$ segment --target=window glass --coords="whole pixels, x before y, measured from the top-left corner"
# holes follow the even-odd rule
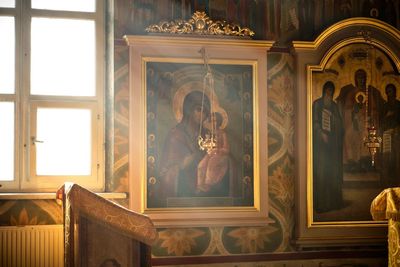
[[[32,8],[37,9],[59,10],[68,11],[74,11],[91,12],[95,12],[95,0],[31,0],[32,6]]]
[[[7,94],[13,94],[15,91],[15,32],[14,17],[0,16],[0,79],[0,93]]]
[[[96,51],[95,42],[95,21],[87,20],[61,19],[37,18],[33,18],[31,28],[31,94],[36,95],[53,95],[76,96],[95,96],[95,58]]]
[[[102,190],[104,185],[104,115],[104,97],[106,52],[105,48],[106,18],[104,11],[108,1],[87,0],[0,0],[0,192],[8,191],[12,192],[25,191],[44,192],[56,190],[63,181],[71,181],[83,184],[91,189]]]
[[[10,8],[14,8],[15,6],[15,0],[0,0],[0,7]]]
[[[14,135],[14,102],[0,102],[0,138],[0,181],[10,181],[14,180]]]
[[[37,113],[37,133],[35,145],[36,147],[36,161],[37,165],[36,170],[36,175],[90,175],[91,173],[91,120],[91,109],[59,108],[38,108]]]

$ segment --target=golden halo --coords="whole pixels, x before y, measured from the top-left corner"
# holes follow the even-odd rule
[[[222,130],[227,126],[229,119],[228,121],[228,116],[226,112],[222,107],[218,106],[214,106],[214,113],[220,113],[222,117],[222,122],[220,127],[218,128]],[[203,124],[204,127],[208,129],[211,129],[211,125],[210,121],[205,121]]]
[[[227,113],[223,108],[218,105],[219,106],[214,107],[214,112],[217,112],[221,114],[222,116],[222,121],[221,125],[219,129],[225,129],[229,121]]]
[[[203,92],[203,83],[199,81],[193,81],[184,84],[180,87],[179,88],[174,95],[173,100],[173,110],[175,118],[177,122],[181,122],[183,115],[183,102],[187,94],[193,91],[196,91]],[[214,104],[213,108],[215,111],[219,111],[220,109],[224,110],[223,109],[219,107],[219,103],[218,98],[214,93]],[[222,114],[221,115],[225,116],[224,120],[221,126],[223,125],[227,126],[227,115],[225,111],[224,111],[220,113]],[[205,94],[208,96],[209,100],[210,98],[210,92],[207,87]],[[226,120],[225,125],[224,123],[225,119]]]
[[[391,76],[386,76],[381,79],[381,83],[379,88],[381,88],[381,94],[383,98],[383,99],[387,101],[387,98],[385,90],[387,85],[389,84],[393,84],[396,88],[396,90],[399,90],[400,86],[400,83],[395,77]],[[399,93],[397,93],[397,100],[399,97]]]
[[[203,83],[196,81],[195,82],[191,82],[184,84],[180,87],[179,88],[174,95],[173,100],[173,110],[176,121],[179,122],[182,120],[183,114],[183,101],[187,94],[193,91],[198,91],[202,92]]]
[[[355,96],[355,100],[356,102],[362,104],[360,103],[364,104],[366,101],[366,94],[363,92],[358,92]],[[363,97],[361,103],[358,99],[358,97],[361,96]]]
[[[337,76],[334,74],[330,73],[326,73],[324,79],[320,81],[322,82],[316,86],[317,90],[319,90],[320,93],[315,97],[316,99],[318,96],[318,95],[322,95],[323,87],[325,84],[325,83],[330,81],[331,82],[334,84],[334,92],[333,99],[334,99],[338,96],[340,92],[340,88],[338,88],[337,80]]]

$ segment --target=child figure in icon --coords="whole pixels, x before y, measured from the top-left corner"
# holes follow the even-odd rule
[[[216,141],[216,147],[212,150],[199,162],[197,172],[197,193],[208,192],[212,186],[220,182],[228,171],[229,161],[229,144],[227,139],[227,135],[222,126],[223,118],[219,112],[215,112],[211,114],[210,123],[214,125]]]

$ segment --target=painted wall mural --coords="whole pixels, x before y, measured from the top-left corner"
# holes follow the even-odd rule
[[[293,251],[290,241],[294,231],[294,160],[293,155],[294,143],[294,89],[295,74],[293,70],[294,58],[290,53],[269,53],[268,64],[268,100],[268,109],[269,191],[270,216],[275,222],[265,227],[231,227],[171,228],[157,229],[161,238],[153,250],[154,257],[198,255],[230,255],[248,253],[279,252]],[[386,19],[394,26],[400,26],[400,0],[389,1],[333,0],[324,1],[302,0],[295,1],[273,0],[269,1],[233,0],[118,0],[115,4],[115,39],[121,39],[124,34],[144,34],[143,29],[150,24],[165,20],[190,17],[195,10],[204,10],[214,19],[227,19],[253,29],[256,33],[256,39],[272,39],[277,41],[279,46],[286,46],[290,40],[304,40],[312,38],[327,26],[342,18],[338,14],[346,16],[358,16],[365,14]],[[115,80],[114,111],[114,131],[107,132],[114,137],[114,167],[112,177],[107,177],[106,188],[112,192],[128,192],[129,87],[128,66],[128,48],[123,45],[116,45],[114,55]],[[62,224],[62,210],[55,200],[14,200],[12,201],[0,201],[0,225]],[[372,258],[371,265],[365,264],[356,266],[376,266]],[[304,266],[323,266],[318,262]],[[273,266],[268,264],[257,266]],[[329,264],[333,261],[324,261]]]
[[[111,191],[120,192],[128,192],[128,147],[129,115],[129,87],[128,48],[124,46],[116,46],[114,56],[114,86],[114,133],[109,133],[114,135],[114,167],[113,174],[114,178],[109,181]]]
[[[212,20],[224,20],[247,27],[256,32],[255,39],[264,39],[275,40],[281,46],[286,46],[291,40],[312,40],[326,28],[334,23],[347,18],[356,17],[372,17],[386,22],[397,28],[400,28],[400,0],[309,0],[229,0],[166,0],[162,1],[152,0],[120,0],[115,3],[115,39],[121,39],[124,34],[145,34],[144,29],[150,24],[177,19],[189,19],[195,11],[205,11]]]
[[[63,220],[62,215],[63,217],[61,206],[54,200],[9,200],[11,201],[2,200],[0,203],[0,226],[16,226],[33,225],[56,224],[62,224]]]
[[[157,255],[186,255],[191,254],[214,253],[223,254],[290,250],[289,241],[293,227],[293,161],[292,157],[293,145],[293,72],[292,68],[293,60],[289,55],[276,53],[270,55],[269,66],[269,116],[271,120],[269,124],[270,180],[271,212],[276,224],[263,228],[218,228],[186,229],[191,234],[183,234],[180,230],[160,229],[160,246],[153,252]],[[113,192],[128,192],[128,117],[129,103],[128,50],[123,46],[115,46],[115,99],[114,122],[115,126],[114,139],[114,178],[107,181],[107,187]],[[1,225],[24,224],[47,224],[60,223],[62,219],[61,209],[55,201],[4,201],[0,204]],[[116,8],[116,31],[122,31],[129,28],[122,26],[122,21],[128,22],[133,18],[122,12],[122,8]],[[139,6],[141,16],[146,16],[145,8],[151,10],[150,1],[131,2],[122,0],[119,4],[132,7]],[[180,240],[178,236],[182,236],[181,245],[175,247],[168,244],[173,244],[172,239]],[[232,4],[229,8],[237,7],[242,1],[228,1]],[[234,10],[229,9],[230,16],[233,17]],[[202,6],[201,1],[196,4],[196,8]],[[246,21],[247,17],[244,12],[241,16]],[[204,1],[203,5],[208,6],[208,1]],[[131,15],[137,15],[137,9]],[[206,247],[200,250],[199,246]]]
[[[293,250],[290,244],[294,226],[294,193],[293,126],[294,77],[293,70],[293,57],[286,53],[271,53],[268,62],[269,69],[268,83],[269,119],[268,139],[269,145],[269,188],[271,216],[275,223],[266,227],[244,227],[176,228],[158,229],[160,237],[158,244],[153,249],[153,255],[158,256],[217,255],[226,255],[247,253],[280,252]],[[128,50],[122,46],[116,48],[115,94],[115,140],[114,155],[115,161],[112,188],[117,191],[127,191],[128,155],[128,113],[129,103],[128,72]]]

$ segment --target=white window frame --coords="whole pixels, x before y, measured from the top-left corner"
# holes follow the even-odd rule
[[[96,12],[63,11],[31,9],[31,0],[16,0],[16,8],[0,8],[0,16],[15,16],[15,94],[0,94],[0,101],[14,101],[15,105],[15,177],[14,181],[0,181],[0,192],[53,192],[66,181],[76,182],[94,191],[104,191],[104,137],[105,121],[104,117],[105,67],[105,2],[101,0],[96,0]],[[30,95],[30,33],[32,17],[75,19],[89,19],[95,21],[96,48],[96,96],[60,96]],[[32,155],[34,148],[31,143],[31,137],[35,135],[35,125],[31,124],[36,120],[32,119],[38,107],[62,107],[70,106],[90,108],[92,112],[92,172],[90,176],[35,176],[35,161]],[[54,45],[57,45],[57,40],[54,40]]]

